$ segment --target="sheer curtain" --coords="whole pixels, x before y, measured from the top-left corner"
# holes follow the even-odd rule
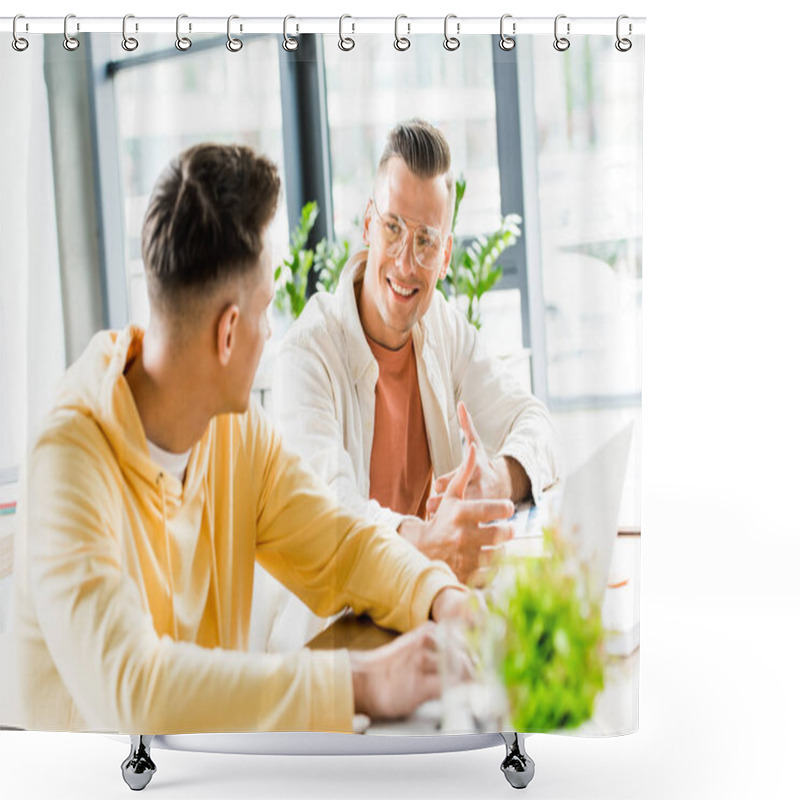
[[[37,67],[32,69],[30,61],[38,56],[32,49],[22,60],[9,48],[0,61],[0,94],[3,100],[3,117],[14,122],[0,127],[0,219],[3,235],[0,244],[0,508],[0,622],[2,669],[0,716],[6,723],[15,720],[13,680],[6,680],[14,666],[10,632],[13,559],[13,535],[18,523],[17,500],[28,446],[54,396],[54,389],[66,365],[48,105],[41,53]]]

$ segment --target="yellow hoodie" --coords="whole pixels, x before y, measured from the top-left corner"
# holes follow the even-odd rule
[[[255,560],[320,615],[329,615],[348,605],[386,627],[404,631],[426,620],[435,593],[458,582],[445,564],[429,561],[394,532],[369,525],[339,507],[334,497],[281,442],[256,403],[243,415],[218,415],[192,450],[183,484],[161,470],[148,454],[145,434],[123,371],[141,349],[142,330],[130,327],[123,333],[100,332],[64,378],[57,401],[32,452],[27,481],[27,521],[17,543],[15,570],[19,669],[25,726],[32,729],[112,731],[135,734],[275,730],[351,731],[354,704],[349,660],[344,650],[282,654],[246,653]]]

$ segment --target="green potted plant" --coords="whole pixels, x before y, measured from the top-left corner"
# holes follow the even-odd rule
[[[310,201],[302,207],[300,219],[290,235],[290,254],[275,271],[276,292],[275,303],[279,311],[290,313],[292,318],[296,319],[302,311],[307,301],[308,278],[312,269],[317,275],[316,291],[334,292],[338,283],[339,277],[350,255],[350,242],[346,239],[339,241],[330,241],[325,238],[321,239],[313,250],[307,248],[308,239],[318,217],[318,206],[316,201]]]
[[[341,273],[351,254],[350,243],[346,238],[340,241],[330,241],[323,238],[316,247],[314,255],[314,267],[318,277],[316,287],[317,291],[335,292]]]
[[[290,256],[278,266],[274,275],[276,287],[275,304],[278,310],[284,312],[289,311],[292,317],[296,319],[302,311],[306,302],[308,275],[314,262],[314,251],[306,249],[309,236],[318,216],[318,210],[316,201],[311,201],[303,206],[300,219],[290,236]]]
[[[466,298],[466,313],[468,321],[477,328],[481,328],[480,303],[482,296],[492,288],[502,276],[502,267],[498,262],[501,255],[507,248],[515,244],[521,232],[521,217],[516,214],[510,214],[503,217],[498,229],[487,235],[479,235],[466,246],[455,237],[450,266],[443,280],[439,282],[439,289],[456,302],[462,296]],[[460,206],[466,190],[466,180],[461,176],[456,183],[456,194],[452,229],[455,233]]]

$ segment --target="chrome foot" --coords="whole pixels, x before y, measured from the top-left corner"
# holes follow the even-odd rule
[[[153,737],[151,736],[131,735],[131,752],[121,766],[123,779],[132,790],[139,791],[145,788],[149,783],[157,768],[150,756],[150,743]]]
[[[534,761],[527,754],[524,747],[524,739],[522,735],[517,733],[501,733],[506,747],[506,756],[501,765],[501,769],[510,785],[515,789],[524,789],[534,777],[535,769]]]

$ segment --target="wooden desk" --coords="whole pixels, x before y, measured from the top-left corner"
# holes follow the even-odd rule
[[[568,733],[585,736],[598,736],[631,732],[638,727],[639,653],[638,646],[631,654],[610,657],[607,665],[605,687],[596,699],[593,717],[577,729]],[[376,648],[392,641],[399,634],[376,626],[367,616],[357,617],[350,612],[341,617],[306,645],[311,649],[326,650],[343,648],[362,651]],[[371,722],[365,733],[374,735],[428,735],[441,733],[441,702],[434,700],[423,704],[410,716],[402,720]],[[636,579],[638,585],[638,559],[639,533],[631,531],[619,531],[618,546],[635,549]],[[638,586],[630,587],[638,593]]]
[[[331,650],[344,648],[350,650],[364,651],[374,649],[390,642],[397,637],[398,633],[377,626],[368,616],[357,617],[352,612],[348,612],[338,619],[309,642],[306,646],[313,650]]]

